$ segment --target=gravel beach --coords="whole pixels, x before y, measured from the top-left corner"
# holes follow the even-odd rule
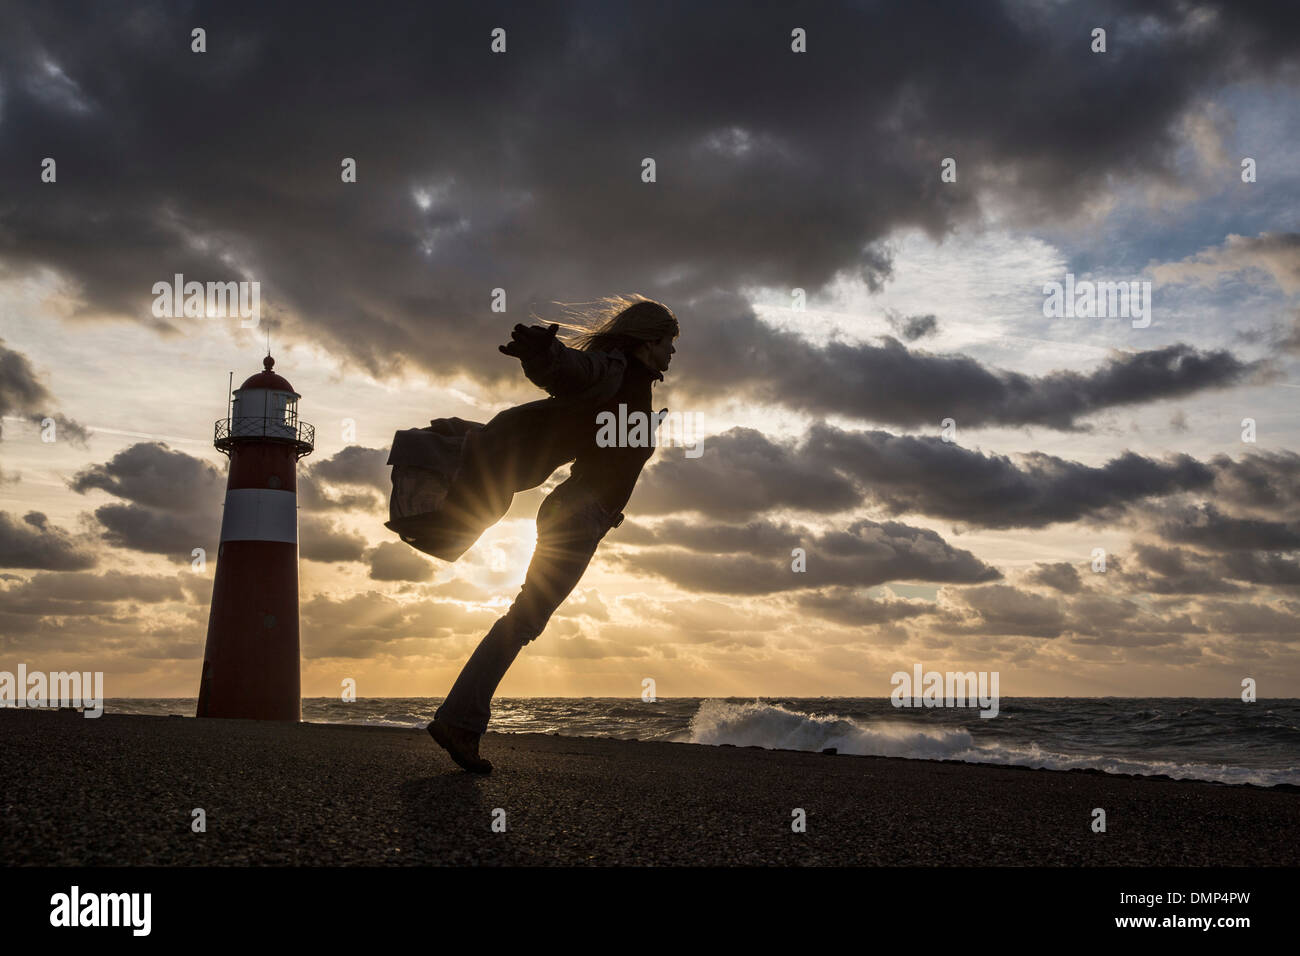
[[[422,729],[114,715],[89,720],[74,712],[4,709],[0,711],[0,762],[7,774],[0,810],[0,861],[7,865],[751,865],[1295,866],[1300,862],[1300,795],[1294,788],[1270,789],[1080,771],[1063,772],[960,763],[528,734],[485,735],[481,750],[497,767],[484,778],[460,772]],[[1093,808],[1106,810],[1106,833],[1091,831]],[[205,811],[206,833],[191,830],[194,808]],[[806,832],[791,831],[796,808],[806,813]]]

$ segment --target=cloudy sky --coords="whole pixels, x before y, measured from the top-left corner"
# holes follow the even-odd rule
[[[195,696],[215,564],[193,571],[192,549],[217,550],[227,460],[210,443],[228,388],[259,369],[267,339],[318,441],[299,467],[303,695],[336,696],[349,676],[362,696],[439,696],[523,580],[543,488],[519,495],[508,517],[453,566],[420,555],[385,530],[392,432],[451,415],[478,421],[540,394],[498,350],[514,324],[616,293],[640,293],[670,304],[683,324],[673,365],[655,400],[697,423],[704,454],[661,447],[578,589],[508,674],[502,695],[638,695],[647,676],[662,695],[886,695],[899,668],[1000,670],[1003,695],[1233,696],[1253,676],[1263,696],[1296,696],[1300,670],[1300,7],[1248,2],[757,4],[755,3],[337,4],[0,4],[0,668],[104,670],[108,696]],[[261,323],[245,329],[238,316],[155,317],[153,285],[180,272],[187,280],[260,282]],[[1044,316],[1045,283],[1151,282],[1151,318]]]

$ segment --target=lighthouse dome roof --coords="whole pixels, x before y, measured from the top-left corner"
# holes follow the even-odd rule
[[[264,370],[251,376],[242,383],[240,389],[264,389],[278,391],[294,392],[293,388],[287,380],[273,371],[274,359],[268,354],[263,361]]]

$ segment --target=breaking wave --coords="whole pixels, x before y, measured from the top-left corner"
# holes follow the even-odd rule
[[[1115,774],[1164,775],[1177,779],[1193,779],[1263,786],[1282,784],[1300,785],[1300,772],[1295,769],[1272,769],[1091,754],[1066,754],[1044,749],[1034,743],[1018,744],[976,741],[967,729],[952,726],[924,727],[912,722],[886,719],[864,719],[832,714],[810,714],[759,701],[741,703],[706,698],[691,719],[686,741],[715,746],[757,747],[818,752],[833,747],[838,753],[918,759],[944,759],[1060,770],[1092,769]]]

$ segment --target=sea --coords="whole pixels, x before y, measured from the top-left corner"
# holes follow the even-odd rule
[[[833,747],[838,753],[961,761],[1055,769],[1090,768],[1109,773],[1134,774],[1263,786],[1300,785],[1300,699],[1271,699],[1245,703],[1238,699],[1158,698],[1000,698],[997,716],[984,719],[975,708],[894,708],[889,698],[660,698],[652,702],[634,698],[495,698],[490,731],[758,747],[819,752]],[[302,699],[302,719],[306,722],[395,727],[425,727],[442,698]],[[106,699],[105,713],[194,716],[196,698],[130,699]]]

